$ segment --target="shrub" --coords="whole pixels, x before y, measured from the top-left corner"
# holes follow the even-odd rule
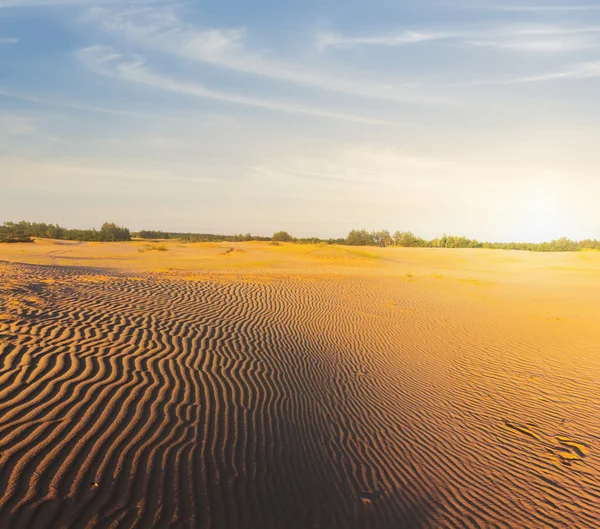
[[[23,222],[21,223],[5,222],[0,228],[0,242],[10,243],[27,242],[34,242],[26,229],[26,227]]]
[[[272,241],[281,242],[291,242],[293,239],[291,235],[288,232],[284,231],[280,231],[275,233],[272,237]]]
[[[145,248],[140,248],[138,251],[141,253],[148,251],[162,251],[160,252],[168,251],[168,248],[164,245],[147,245],[149,244],[145,245]]]

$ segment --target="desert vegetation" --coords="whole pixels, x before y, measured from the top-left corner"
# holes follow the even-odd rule
[[[5,222],[0,228],[0,242],[9,243],[28,242],[32,242],[32,238],[27,229],[20,223],[9,222]]]
[[[221,234],[176,232],[170,232],[165,234],[164,239],[176,239],[185,242],[193,243],[202,242],[238,242],[261,241],[268,241],[272,239],[267,236],[257,236],[249,233],[241,234],[225,235]],[[143,238],[141,234],[145,232],[140,231],[138,235]]]
[[[449,236],[445,234],[441,237],[428,240],[419,237],[408,231],[397,231],[392,234],[388,230],[370,231],[363,230],[352,230],[345,240],[345,244],[354,246],[405,247],[440,248],[479,248],[534,251],[539,252],[557,252],[591,250],[600,250],[600,240],[588,239],[580,241],[573,241],[565,237],[548,242],[536,243],[510,242],[482,242],[462,236]]]
[[[271,239],[276,242],[292,242],[293,238],[288,232],[284,231],[275,232]]]
[[[139,238],[146,239],[170,239],[171,237],[169,233],[163,231],[157,230],[141,230],[135,235]]]
[[[564,237],[547,242],[536,243],[520,242],[483,242],[462,236],[445,235],[441,237],[428,240],[420,237],[409,231],[396,231],[355,229],[351,230],[345,238],[334,238],[324,239],[317,237],[296,238],[286,231],[279,231],[270,236],[257,236],[249,233],[228,235],[168,232],[157,230],[142,230],[132,234],[129,229],[107,222],[99,229],[67,229],[56,224],[36,223],[22,221],[17,223],[13,222],[5,222],[0,228],[0,242],[30,242],[33,237],[65,240],[111,242],[131,240],[132,236],[150,240],[167,240],[174,239],[183,242],[230,242],[271,241],[281,243],[312,244],[322,243],[355,246],[442,248],[479,248],[513,250],[540,252],[567,252],[593,250],[600,250],[600,240],[592,239],[574,241]]]
[[[128,229],[117,225],[111,222],[106,222],[101,226],[100,230],[92,229],[68,229],[56,224],[37,223],[35,222],[19,221],[21,222],[5,222],[0,228],[0,242],[13,242],[17,239],[45,238],[63,240],[111,242],[132,240]]]
[[[139,248],[137,252],[142,253],[153,251],[157,251],[161,252],[168,251],[168,248],[164,245],[150,244],[146,244],[143,248]]]

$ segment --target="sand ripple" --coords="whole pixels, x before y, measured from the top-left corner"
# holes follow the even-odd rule
[[[0,264],[3,284],[0,317],[0,528],[225,528],[600,527],[600,465],[598,461],[600,401],[597,396],[599,359],[589,353],[587,344],[546,342],[541,353],[537,335],[497,319],[492,311],[402,279],[323,277],[310,282],[286,277],[252,281],[211,276],[191,278],[146,274],[136,278],[84,269]],[[565,363],[565,355],[577,355],[580,347],[582,362]]]

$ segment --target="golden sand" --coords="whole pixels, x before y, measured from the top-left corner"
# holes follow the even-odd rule
[[[388,249],[259,243],[187,244],[164,242],[167,251],[146,250],[148,243],[78,243],[40,240],[33,244],[2,245],[0,253],[0,528],[307,528],[600,527],[600,253],[538,254],[489,250]]]

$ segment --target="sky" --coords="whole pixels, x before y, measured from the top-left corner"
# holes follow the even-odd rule
[[[445,233],[496,241],[541,241],[566,236],[575,239],[600,237],[600,0],[524,1],[500,0],[305,0],[297,3],[237,0],[0,0],[0,221],[25,219],[87,229],[110,220],[130,228],[189,232],[268,235],[284,229],[296,236],[344,237],[351,228],[409,230],[429,239]]]

